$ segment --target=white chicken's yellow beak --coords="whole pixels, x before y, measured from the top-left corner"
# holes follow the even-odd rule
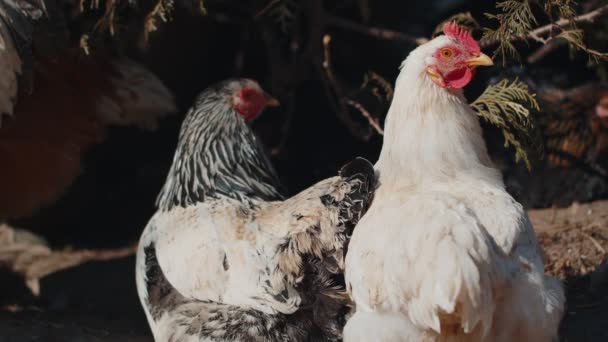
[[[466,60],[467,65],[472,67],[481,66],[491,66],[494,64],[491,58],[485,54],[484,53],[480,53],[480,55],[476,57]]]

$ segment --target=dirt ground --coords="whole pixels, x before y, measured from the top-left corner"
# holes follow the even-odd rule
[[[51,275],[41,281],[41,297],[37,299],[30,296],[18,279],[0,284],[0,291],[20,294],[3,304],[4,309],[0,311],[0,342],[42,341],[47,342],[79,342],[98,341],[129,342],[152,341],[145,318],[138,301],[134,281],[134,257],[128,257],[110,261],[92,262]],[[565,209],[530,210],[530,216],[536,227],[540,242],[546,254],[547,271],[563,279],[567,289],[568,302],[567,311],[561,329],[562,341],[572,341],[591,342],[608,341],[608,331],[604,328],[608,320],[608,265],[605,260],[608,247],[608,201],[599,201],[589,204],[577,204]]]
[[[574,204],[568,208],[562,209],[555,209],[533,210],[529,212],[545,254],[546,262],[546,271],[561,278],[565,284],[567,292],[567,303],[566,314],[562,324],[561,331],[562,341],[608,341],[608,330],[604,329],[608,318],[608,266],[607,262],[608,238],[608,201],[598,201],[588,204]]]

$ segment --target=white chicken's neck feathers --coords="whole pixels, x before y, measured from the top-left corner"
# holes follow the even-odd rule
[[[277,200],[282,198],[280,182],[260,143],[241,116],[233,110],[230,101],[230,94],[222,87],[223,83],[201,93],[193,106],[187,114],[182,126],[174,159],[165,183],[157,199],[157,205],[160,210],[169,210],[175,206],[185,207],[203,201],[208,197],[224,196],[240,200],[247,198],[266,200]]]
[[[493,178],[497,177],[496,172],[490,169],[491,163],[488,156],[477,116],[467,103],[461,90],[442,88],[433,83],[426,73],[426,65],[428,61],[424,56],[429,56],[439,45],[447,43],[442,39],[436,39],[433,44],[421,46],[413,51],[403,64],[401,72],[397,80],[392,104],[386,119],[384,141],[382,151],[376,166],[384,179],[393,177],[406,178],[415,183],[421,178],[431,176],[442,177],[450,177],[457,172],[468,171],[480,171]]]

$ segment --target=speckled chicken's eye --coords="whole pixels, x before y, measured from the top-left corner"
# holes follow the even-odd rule
[[[443,58],[448,59],[452,57],[453,56],[453,52],[452,50],[448,48],[445,48],[441,50],[440,53]]]

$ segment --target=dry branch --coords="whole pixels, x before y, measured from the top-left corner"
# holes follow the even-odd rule
[[[358,132],[359,130],[356,124],[349,119],[348,114],[348,109],[344,101],[344,93],[333,72],[331,65],[331,56],[330,49],[331,35],[325,34],[322,39],[323,47],[322,73],[321,78],[323,80],[324,88],[330,103],[336,113],[341,120],[348,128],[353,135],[359,136]]]
[[[2,224],[0,228],[0,264],[23,276],[26,285],[37,297],[40,293],[40,280],[48,275],[91,261],[102,261],[125,257],[134,254],[137,246],[133,245],[116,249],[98,250],[72,250],[54,251],[49,248],[43,240],[30,233]]]
[[[384,28],[370,27],[342,18],[332,16],[328,18],[328,23],[336,27],[356,32],[361,34],[380,39],[402,41],[422,45],[430,40],[425,37],[418,37],[410,35]],[[537,28],[531,31],[525,36],[515,36],[512,40],[522,40],[531,39],[543,44],[549,43],[552,39],[557,37],[544,38],[545,35],[552,33],[555,28],[563,28],[572,23],[581,23],[585,22],[592,23],[598,18],[608,13],[608,5],[605,5],[575,17],[571,20],[567,19],[561,19],[557,21]],[[482,48],[487,48],[499,43],[495,40],[485,40],[480,43]],[[600,52],[586,48],[584,49],[593,54],[602,54]]]
[[[513,36],[513,41],[518,40],[524,40],[531,39],[540,43],[546,44],[556,37],[545,38],[546,34],[551,34],[555,28],[563,29],[568,25],[574,23],[590,22],[591,23],[601,16],[608,13],[608,5],[604,5],[596,9],[581,15],[575,17],[571,19],[561,19],[557,21],[537,28],[531,31],[526,36]],[[499,42],[496,40],[485,39],[481,43],[481,48],[487,48],[493,46]]]
[[[553,28],[563,28],[569,24],[573,23],[589,22],[593,22],[599,17],[603,15],[608,13],[608,5],[604,5],[596,9],[584,14],[575,17],[571,20],[565,19],[561,19],[553,23],[537,28],[530,32],[529,37],[532,38],[537,37],[541,37],[551,32]]]
[[[428,38],[422,37],[417,37],[400,32],[382,28],[366,26],[340,17],[330,16],[328,19],[328,24],[336,27],[355,32],[372,37],[385,40],[393,40],[406,42],[420,45],[428,42]]]
[[[383,135],[384,133],[383,129],[382,129],[378,123],[366,109],[360,103],[355,101],[351,99],[346,99],[346,103],[357,110],[367,119],[369,124],[378,134]]]
[[[364,140],[369,140],[372,134],[362,134],[360,128],[349,116],[349,106],[354,108],[367,120],[369,124],[378,134],[383,135],[383,130],[377,122],[363,105],[347,97],[335,76],[331,66],[331,56],[330,49],[331,35],[325,34],[323,38],[323,47],[322,76],[324,87],[333,109],[344,124],[348,127],[352,134]]]

